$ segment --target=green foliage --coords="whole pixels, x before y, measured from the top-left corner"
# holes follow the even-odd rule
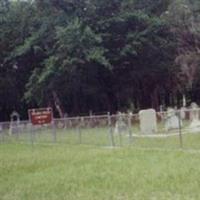
[[[197,67],[198,46],[196,40],[199,36],[198,23],[198,1],[175,0],[177,1],[163,0],[156,1],[152,0],[145,1],[131,0],[92,0],[61,0],[57,1],[53,0],[47,1],[38,0],[34,1],[1,1],[0,15],[1,19],[0,28],[0,68],[1,66],[0,80],[2,91],[10,90],[16,92],[17,99],[14,105],[8,103],[9,110],[5,112],[7,117],[13,108],[20,111],[22,107],[55,105],[55,92],[63,110],[72,114],[85,113],[91,110],[95,112],[125,110],[134,105],[137,109],[151,107],[158,108],[160,103],[174,104],[173,99],[180,93],[184,91],[185,86],[184,82],[186,73],[182,73],[182,62],[190,62],[184,60],[187,56],[178,53],[182,46],[186,44],[193,48],[191,57]],[[194,43],[183,39],[187,34],[179,37],[181,29],[188,30],[189,38],[195,37]],[[12,86],[5,81],[4,77],[8,77],[16,86]],[[194,74],[190,74],[191,81],[195,84],[194,79]],[[6,106],[1,103],[0,107],[1,111]],[[188,4],[188,9],[185,10],[184,4]],[[195,22],[195,26],[190,26],[191,22]],[[8,98],[13,99],[12,94]],[[6,96],[6,92],[1,95]]]

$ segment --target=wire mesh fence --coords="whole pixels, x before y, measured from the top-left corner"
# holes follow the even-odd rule
[[[155,113],[155,118],[145,113],[132,114],[130,113],[119,113],[115,115],[110,115],[110,114],[98,116],[77,117],[58,119],[54,119],[52,124],[46,125],[40,125],[34,126],[28,121],[16,121],[0,123],[0,142],[3,143],[20,142],[32,144],[42,143],[75,144],[82,144],[113,147],[122,146],[127,146],[129,145],[140,148],[181,148],[200,149],[200,122],[199,118],[200,114],[200,109],[188,109],[184,108],[179,110],[169,109],[165,112],[159,112]]]

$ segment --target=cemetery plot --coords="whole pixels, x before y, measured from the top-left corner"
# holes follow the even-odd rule
[[[199,117],[200,111],[194,103],[188,108],[182,108],[178,110],[169,107],[166,112],[156,112],[152,109],[139,111],[139,114],[125,113],[120,112],[115,115],[110,114],[99,116],[94,116],[80,117],[57,119],[53,119],[46,117],[51,123],[46,125],[47,122],[38,122],[36,126],[35,120],[33,123],[17,121],[14,124],[12,121],[6,124],[2,123],[0,125],[0,138],[1,142],[24,142],[33,144],[36,143],[52,143],[77,144],[85,144],[90,145],[115,147],[131,145],[133,146],[142,147],[179,148],[183,145],[183,147],[193,147],[197,150],[200,146],[196,140],[199,138],[200,128],[200,122]],[[41,116],[41,109],[40,113],[34,112],[34,117]],[[45,116],[47,114],[52,116],[51,111],[47,113],[43,111]],[[17,125],[17,129],[13,128],[13,125]],[[16,134],[15,130],[20,130]],[[12,126],[12,135],[10,132]]]

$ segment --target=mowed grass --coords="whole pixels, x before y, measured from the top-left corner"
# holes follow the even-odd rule
[[[96,146],[60,144],[50,145],[35,145],[19,144],[14,143],[10,144],[0,144],[0,200],[75,200],[79,199],[84,200],[100,200],[155,199],[200,199],[200,155],[199,151],[184,151],[168,149],[156,150],[139,149],[138,147],[108,148]]]
[[[155,137],[142,137],[142,134],[133,129],[131,133],[133,135],[131,136],[129,131],[127,130],[121,133],[112,132],[113,139],[111,141],[111,136],[110,129],[107,127],[103,128],[83,128],[79,129],[75,128],[71,129],[57,129],[56,133],[48,128],[43,128],[33,132],[26,130],[17,134],[10,135],[6,132],[0,135],[0,143],[9,143],[42,144],[57,144],[80,145],[80,144],[97,146],[101,147],[120,146],[124,147],[129,146],[147,148],[178,149],[181,145],[181,141],[179,135],[179,131],[176,129],[168,133],[163,132],[155,134]],[[182,147],[189,149],[195,149],[200,150],[200,133],[190,133],[186,131],[188,130],[184,128],[182,136]],[[164,136],[165,137],[156,137],[157,134]],[[170,134],[176,134],[171,136]]]

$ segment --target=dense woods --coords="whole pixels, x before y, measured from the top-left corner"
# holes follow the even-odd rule
[[[86,114],[91,111],[95,113],[123,111],[131,110],[135,112],[139,109],[152,107],[158,110],[160,105],[169,106],[181,106],[183,102],[183,96],[185,96],[188,104],[192,101],[200,102],[200,2],[196,0],[64,0],[35,0],[19,1],[0,0],[0,120],[8,120],[12,110],[18,111],[23,118],[27,118],[27,108],[52,106],[56,117],[62,117],[66,112],[70,115]]]

